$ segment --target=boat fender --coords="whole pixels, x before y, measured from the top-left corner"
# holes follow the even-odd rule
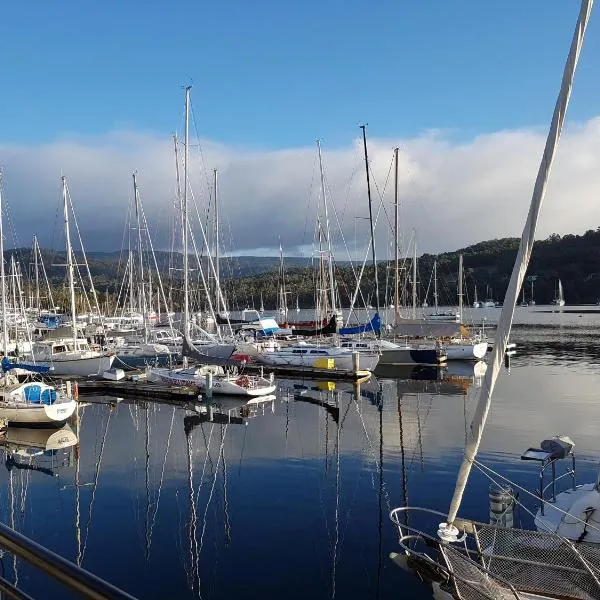
[[[250,384],[250,382],[248,377],[244,375],[243,375],[238,378],[237,378],[235,383],[241,387],[248,388]]]

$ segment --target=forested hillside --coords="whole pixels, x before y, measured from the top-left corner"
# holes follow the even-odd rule
[[[535,243],[525,288],[526,300],[531,298],[531,277],[535,278],[533,288],[534,298],[538,304],[550,303],[555,296],[557,281],[561,279],[567,304],[596,303],[600,298],[600,228],[578,235],[553,235]],[[459,254],[463,255],[465,279],[465,302],[472,303],[476,286],[479,300],[491,297],[500,302],[503,298],[518,246],[518,238],[504,238],[481,242],[465,248],[436,256],[425,254],[418,258],[417,288],[419,305],[426,297],[429,305],[433,304],[432,274],[434,261],[437,259],[439,304],[456,304]],[[275,308],[280,284],[278,257],[226,257],[220,260],[222,283],[231,310],[240,309],[249,306],[259,307],[261,293],[267,310]],[[287,303],[291,308],[298,302],[303,309],[314,306],[318,274],[317,265],[306,258],[292,257],[285,259]],[[122,283],[126,258],[119,253],[100,253],[88,252],[88,264],[96,287],[103,294],[115,298]],[[179,300],[181,288],[181,256],[159,251],[156,256],[165,289],[169,289],[176,304]],[[335,265],[335,277],[342,305],[347,307],[355,290],[360,265],[343,263]],[[60,299],[65,282],[65,254],[42,250],[43,262],[52,287]],[[34,280],[34,262],[30,249],[22,248],[4,252],[8,265],[12,254],[19,261],[24,278],[23,288],[30,298]],[[380,305],[389,305],[393,300],[394,264],[384,261],[378,264]],[[375,304],[374,268],[370,265],[364,268],[358,304]],[[403,259],[400,268],[403,304],[410,303],[412,286],[412,259]],[[195,261],[191,260],[193,286],[200,287],[200,272]],[[203,267],[207,273],[207,262],[203,259]],[[78,268],[85,275],[84,266]],[[211,285],[214,279],[207,276]]]

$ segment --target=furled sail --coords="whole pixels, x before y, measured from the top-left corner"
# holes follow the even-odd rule
[[[182,355],[192,359],[200,364],[226,367],[227,366],[242,366],[243,362],[229,358],[210,356],[201,352],[196,348],[187,335],[185,335],[183,339],[182,351]],[[234,345],[230,345],[231,351],[229,356],[234,353],[235,347]]]
[[[353,335],[372,332],[377,334],[380,332],[381,324],[381,319],[379,313],[375,313],[372,319],[368,323],[359,325],[354,327],[344,327],[339,330],[339,334],[344,335]]]
[[[502,367],[519,291],[523,283],[531,255],[540,208],[544,198],[552,164],[558,145],[570,97],[575,72],[582,46],[585,32],[591,13],[593,0],[582,0],[579,16],[564,70],[560,91],[556,103],[544,151],[535,183],[528,215],[524,228],[517,256],[506,293],[495,337],[495,343],[491,358],[491,367],[487,371],[479,393],[466,447],[446,523],[441,524],[437,534],[444,540],[455,541],[458,531],[453,525],[458,512],[472,465],[477,454],[491,403],[491,399],[497,378]]]

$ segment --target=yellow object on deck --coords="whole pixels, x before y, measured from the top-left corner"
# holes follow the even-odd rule
[[[318,381],[317,383],[317,387],[319,390],[326,391],[331,391],[335,390],[336,386],[335,382],[331,381]],[[328,359],[333,361],[335,359]]]
[[[335,365],[334,359],[332,358],[319,358],[314,361],[313,366],[314,368],[329,369],[333,369]]]

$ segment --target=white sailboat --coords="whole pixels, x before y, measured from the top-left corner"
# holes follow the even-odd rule
[[[470,360],[477,361],[482,359],[486,356],[488,348],[488,343],[481,334],[476,334],[465,337],[461,336],[451,338],[444,345],[444,350],[448,360]],[[459,257],[458,292],[459,308],[459,323],[462,323],[463,307],[463,257],[461,253]]]
[[[223,358],[219,358],[213,355],[204,354],[190,338],[189,280],[188,275],[188,211],[187,207],[188,191],[188,179],[187,175],[189,140],[190,87],[185,87],[185,131],[184,154],[184,184],[181,202],[182,216],[182,232],[184,284],[183,289],[184,302],[182,318],[182,353],[186,360],[191,358],[204,365],[219,366],[237,366],[243,364],[229,359],[235,348],[233,344],[225,344],[219,345],[227,355]],[[238,395],[252,397],[272,394],[276,388],[272,380],[258,375],[234,374],[217,374],[211,369],[212,380],[210,383],[213,394]],[[208,384],[206,376],[206,369],[198,368],[189,369],[185,367],[181,369],[151,368],[147,370],[148,380],[169,385],[193,385],[201,391],[205,391]],[[210,345],[211,350],[215,344]]]
[[[558,307],[564,307],[565,305],[564,295],[563,290],[562,283],[560,279],[558,279],[557,288],[557,295],[553,301],[553,305],[557,306]]]
[[[474,295],[473,308],[479,308],[481,307],[481,303],[478,299],[477,288],[476,284],[474,287]]]
[[[3,368],[5,369],[0,386],[0,419],[13,423],[28,423],[43,424],[63,422],[71,416],[75,409],[76,405],[75,401],[45,383],[32,381],[24,383],[19,383],[17,378],[12,375],[8,369],[8,365],[4,363]],[[6,316],[6,294],[4,260],[2,197],[0,191],[0,291],[2,314]],[[6,348],[8,344],[8,327],[7,318],[2,318],[2,329],[3,347]]]
[[[61,176],[64,211],[64,218],[66,242],[66,264],[69,282],[72,325],[72,336],[68,338],[37,342],[33,346],[33,356],[37,364],[47,366],[53,370],[53,374],[60,375],[67,375],[86,376],[100,374],[111,368],[114,359],[114,355],[101,352],[91,349],[87,339],[81,337],[78,330],[76,309],[74,271],[74,260],[70,237],[69,220],[69,204],[66,178]]]
[[[448,514],[422,508],[399,507],[392,511],[391,518],[398,528],[402,553],[390,556],[398,565],[412,572],[430,585],[434,597],[439,600],[463,599],[512,600],[589,600],[600,597],[600,529],[595,515],[600,507],[600,478],[595,483],[577,487],[573,482],[573,490],[551,503],[545,519],[538,513],[536,519],[537,531],[514,528],[511,523],[486,524],[457,517],[471,469],[474,465],[497,482],[499,476],[477,460],[477,456],[489,410],[495,383],[502,367],[519,292],[523,282],[532,251],[539,214],[564,121],[572,87],[573,78],[594,0],[582,0],[581,7],[543,155],[534,188],[531,204],[497,328],[491,363],[479,392],[462,463]],[[535,460],[548,461],[554,471],[554,461],[569,455],[572,447],[569,440],[559,438],[550,441],[546,448],[531,451]],[[437,535],[428,533],[421,518],[436,520]],[[545,505],[544,492],[532,496]],[[521,501],[512,495],[511,502]]]

